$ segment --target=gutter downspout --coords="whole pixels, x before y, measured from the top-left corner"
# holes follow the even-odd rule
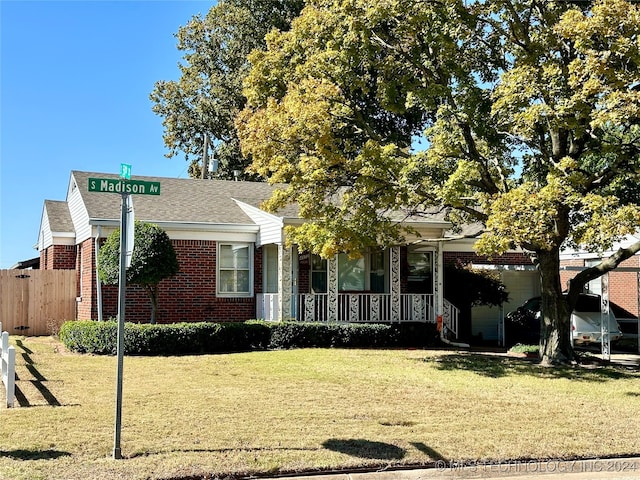
[[[98,225],[97,230],[97,234],[95,240],[95,259],[96,281],[97,303],[98,317],[98,321],[103,321],[102,295],[101,287],[101,283],[99,278],[98,269],[99,240],[101,236],[101,227],[102,226]]]
[[[446,338],[444,334],[445,330],[443,321],[444,305],[444,279],[443,241],[439,240],[437,243],[436,266],[436,298],[437,326],[440,336],[442,342],[448,345],[460,348],[470,348],[469,344],[457,342],[453,342]]]

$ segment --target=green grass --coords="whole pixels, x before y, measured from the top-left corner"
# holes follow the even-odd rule
[[[19,397],[15,408],[0,410],[0,479],[205,478],[210,475],[261,475],[308,470],[428,464],[441,459],[449,461],[496,461],[539,458],[566,458],[640,454],[640,442],[634,422],[640,413],[640,371],[609,367],[544,369],[525,359],[458,352],[411,350],[361,350],[315,349],[176,357],[126,357],[125,366],[122,442],[123,460],[112,460],[116,361],[114,357],[69,354],[52,338],[13,338],[17,353]]]

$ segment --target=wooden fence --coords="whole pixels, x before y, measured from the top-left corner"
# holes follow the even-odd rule
[[[25,335],[29,336],[48,335],[55,332],[64,321],[75,319],[76,311],[77,280],[75,270],[0,270],[0,320],[5,331],[12,335]]]

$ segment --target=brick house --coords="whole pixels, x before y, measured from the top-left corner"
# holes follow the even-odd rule
[[[160,283],[158,321],[240,321],[253,318],[352,321],[434,321],[435,283],[433,254],[438,248],[437,244],[406,246],[368,252],[359,260],[350,260],[341,254],[328,262],[286,246],[283,227],[300,223],[293,209],[274,215],[260,209],[260,204],[271,195],[275,187],[262,183],[207,180],[138,177],[134,179],[161,182],[161,195],[134,195],[133,200],[136,219],[155,223],[164,229],[172,240],[180,265],[180,274]],[[114,175],[72,171],[65,201],[45,201],[38,243],[42,268],[74,268],[78,274],[77,318],[97,318],[96,249],[119,225],[121,196],[116,193],[88,192],[88,178],[118,178]],[[131,284],[127,291],[127,320],[146,322],[150,311],[146,295]],[[450,225],[439,218],[412,221],[412,225],[427,239],[441,238]],[[104,317],[115,316],[117,312],[117,288],[102,285]]]
[[[355,322],[435,322],[440,317],[455,336],[458,332],[457,309],[443,297],[443,262],[464,261],[500,270],[504,282],[519,291],[511,301],[513,308],[536,292],[537,281],[527,254],[513,252],[492,262],[473,254],[473,240],[447,241],[447,233],[451,226],[438,215],[405,219],[421,235],[407,239],[407,244],[364,252],[362,257],[354,260],[342,254],[326,260],[286,245],[283,227],[302,223],[294,208],[272,215],[259,207],[276,187],[263,183],[147,177],[133,177],[137,180],[161,182],[161,195],[133,195],[135,219],[157,224],[167,232],[175,248],[180,266],[179,275],[160,282],[158,322],[200,321],[243,321],[249,319]],[[121,195],[114,193],[88,192],[88,178],[118,178],[110,174],[71,171],[65,202],[45,200],[38,242],[42,269],[75,269],[78,277],[77,319],[98,319],[98,287],[102,293],[103,319],[117,315],[117,290],[116,286],[96,285],[96,252],[109,234],[119,227]],[[148,322],[151,308],[145,293],[134,285],[127,285],[126,320],[137,322]],[[487,338],[499,338],[500,311],[480,313]]]

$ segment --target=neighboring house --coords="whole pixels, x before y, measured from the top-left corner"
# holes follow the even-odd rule
[[[615,309],[616,318],[624,320],[637,320],[640,312],[640,252],[620,264],[618,268],[608,274],[609,299]],[[566,249],[561,256],[561,278],[563,286],[568,286],[569,280],[575,276],[580,269],[593,266],[599,263],[603,258],[607,258],[620,248],[624,248],[640,240],[640,233],[633,236],[627,236],[623,241],[616,243],[610,251],[599,253],[592,253],[581,250]],[[601,279],[599,278],[587,284],[586,288],[588,292],[601,294]]]
[[[421,236],[409,238],[406,244],[364,252],[361,258],[351,259],[341,254],[326,260],[286,245],[284,226],[302,224],[293,207],[277,214],[261,210],[261,203],[268,198],[276,187],[263,183],[147,177],[133,177],[137,180],[161,182],[160,195],[132,195],[136,219],[157,224],[167,232],[175,248],[180,265],[180,274],[160,282],[158,322],[197,321],[243,321],[249,319],[350,322],[435,322],[440,317],[455,336],[458,332],[456,308],[443,298],[443,262],[470,261],[502,269],[504,279],[514,272],[526,272],[532,263],[524,253],[507,254],[493,263],[472,254],[472,241],[447,241],[447,232],[452,226],[438,215],[406,219]],[[88,192],[88,178],[117,178],[118,175],[72,171],[65,201],[45,201],[38,243],[41,269],[76,269],[78,276],[77,319],[97,319],[96,250],[108,235],[119,226],[121,198],[119,194]],[[148,322],[150,306],[144,292],[133,285],[127,288],[126,320]],[[101,286],[104,319],[117,315],[117,287]],[[484,337],[499,338],[498,316],[492,327],[481,327],[492,332]],[[517,297],[535,294],[535,289]]]

